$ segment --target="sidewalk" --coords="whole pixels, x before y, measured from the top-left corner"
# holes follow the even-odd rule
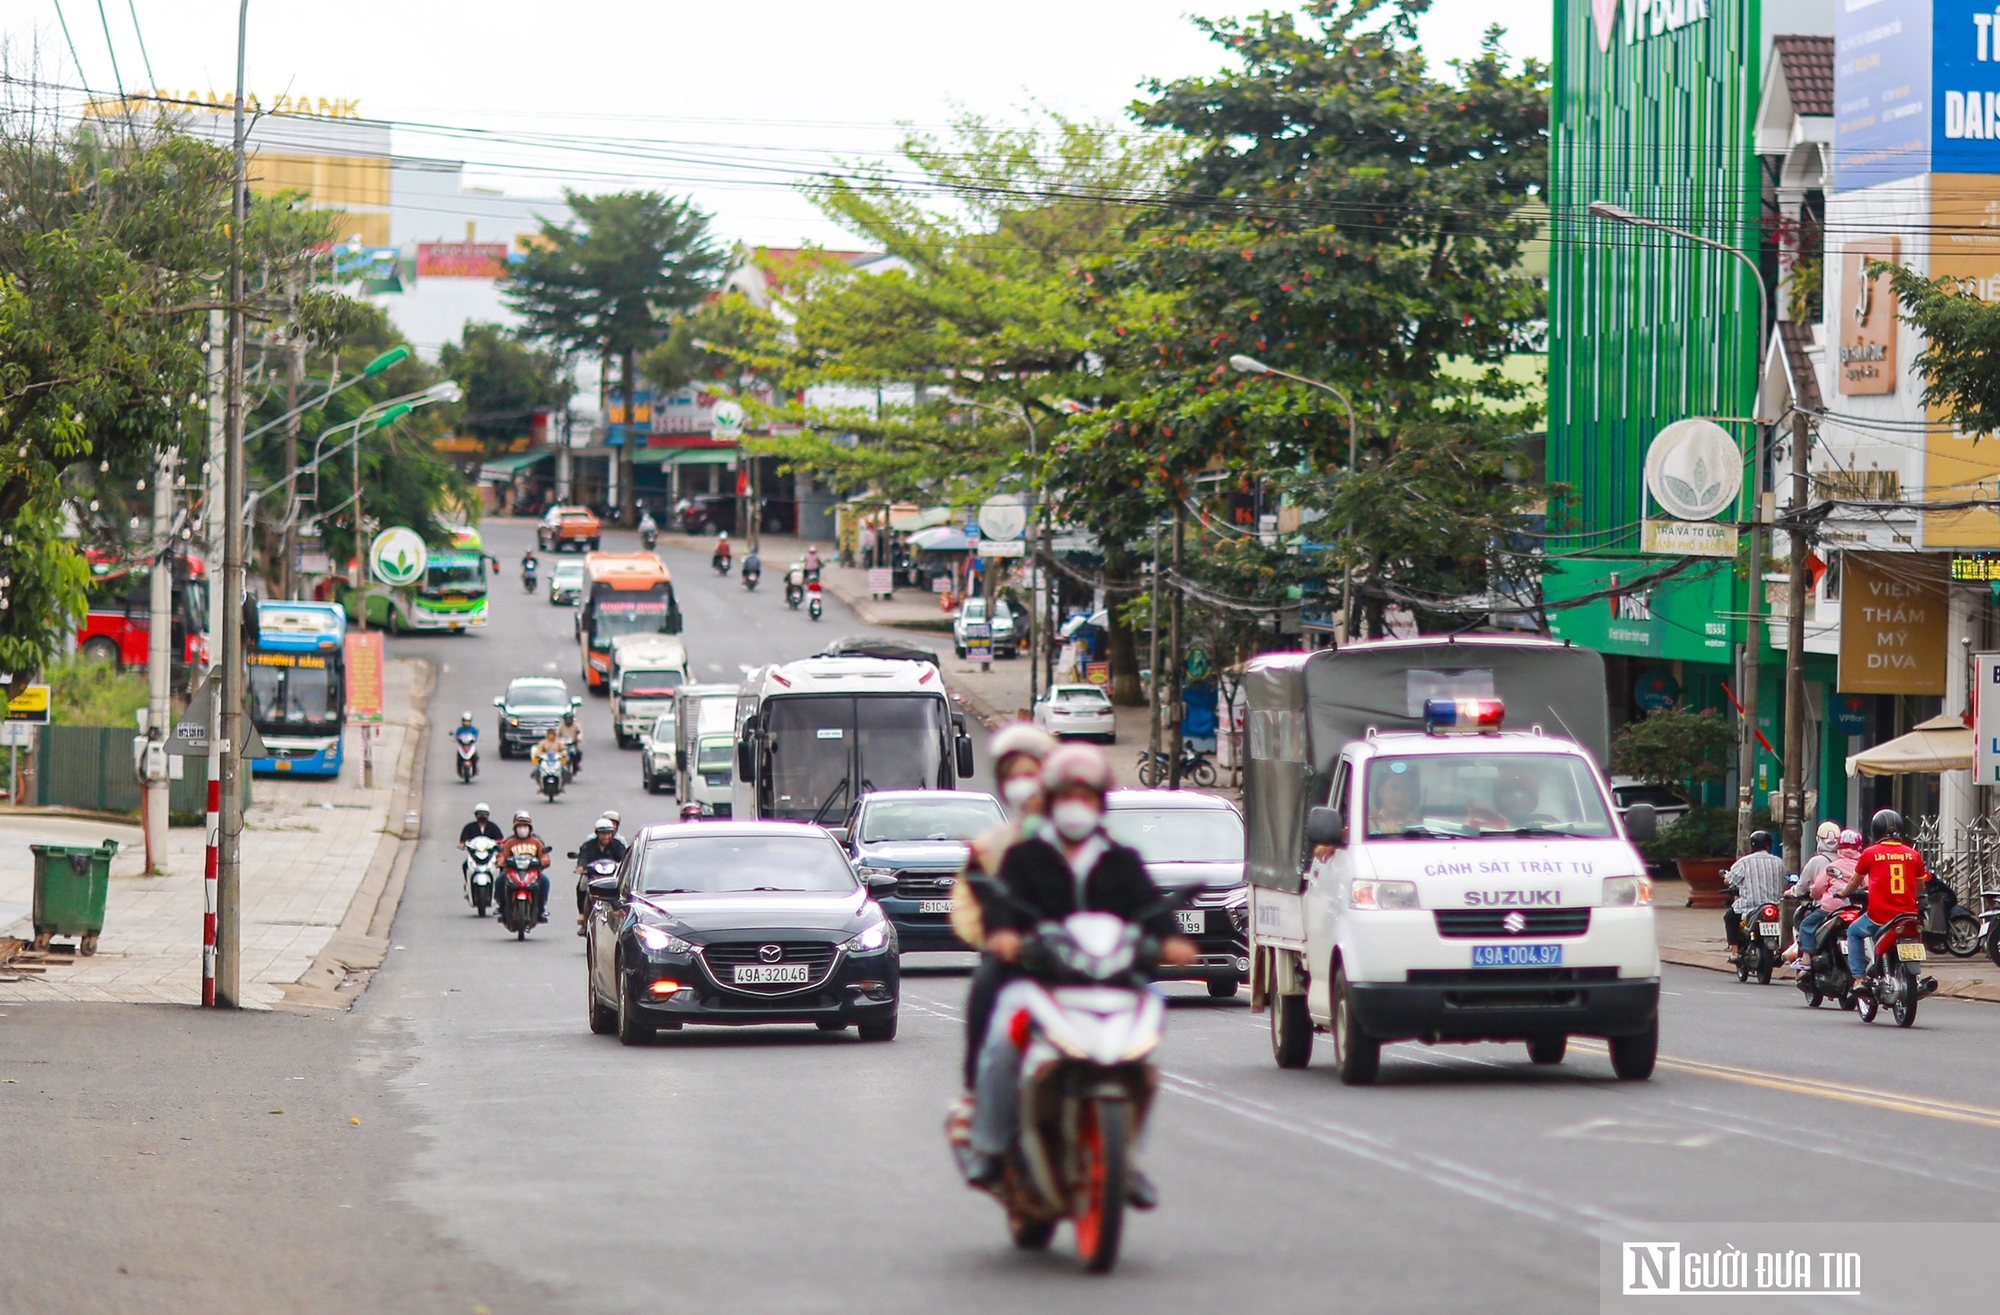
[[[258,777],[245,819],[242,847],[242,1001],[246,1007],[346,1007],[387,949],[387,932],[415,840],[426,719],[422,710],[435,679],[427,662],[391,661],[385,669],[385,721],[374,751],[376,788],[363,790],[356,732],[350,731],[349,759],[337,782]],[[139,829],[42,816],[9,816],[0,808],[0,936],[31,940],[32,858],[26,846],[35,840],[91,844],[108,837],[120,840],[98,953],[88,958],[53,953],[43,960],[0,964],[0,1004],[46,1001],[194,1004],[200,1003],[205,837],[202,827],[171,829],[168,842],[168,877],[143,877],[144,847]]]
[[[1735,968],[1727,962],[1728,949],[1723,930],[1722,910],[1686,908],[1687,886],[1676,879],[1657,882],[1655,907],[1662,962],[1734,974]],[[1941,954],[1926,960],[1926,974],[1937,977],[1940,997],[2000,1002],[2000,969],[1983,953],[1965,960]],[[1791,973],[1782,967],[1773,977],[1773,984],[1790,984]]]

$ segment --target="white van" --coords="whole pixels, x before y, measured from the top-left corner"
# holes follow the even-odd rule
[[[735,708],[740,687],[719,682],[682,686],[676,697],[678,747],[677,754],[676,794],[679,805],[695,802],[707,805],[713,816],[732,817],[735,752]]]
[[[1524,1041],[1534,1063],[1560,1064],[1573,1034],[1607,1038],[1613,1069],[1622,1079],[1649,1077],[1657,1050],[1660,967],[1650,877],[1618,814],[1597,760],[1607,734],[1601,657],[1544,640],[1357,643],[1336,653],[1266,655],[1248,667],[1250,751],[1244,796],[1248,818],[1253,1008],[1270,1008],[1274,1059],[1283,1068],[1308,1064],[1315,1030],[1331,1033],[1339,1075],[1347,1083],[1371,1082],[1386,1042]],[[1648,814],[1625,819],[1642,839],[1653,821]]]
[[[635,747],[661,714],[671,711],[678,688],[690,683],[688,654],[682,641],[676,637],[654,634],[619,635],[611,642],[611,667],[608,677],[614,733],[619,748]]]

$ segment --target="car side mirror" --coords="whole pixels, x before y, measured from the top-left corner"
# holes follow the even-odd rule
[[[1323,806],[1313,808],[1309,811],[1306,822],[1306,838],[1311,844],[1337,846],[1346,843],[1346,825],[1342,811],[1336,808]]]
[[[505,699],[501,696],[495,696],[492,701],[493,705],[497,708],[504,708],[505,704]]]
[[[587,884],[588,893],[592,899],[615,901],[618,895],[620,878],[614,875],[592,878]]]
[[[680,609],[676,605],[669,608],[663,626],[663,633],[675,636],[683,632],[683,621]]]
[[[831,836],[844,847],[849,844],[851,833],[849,828],[845,826],[837,826],[826,828]]]
[[[1623,816],[1628,839],[1637,842],[1647,842],[1656,839],[1658,834],[1658,822],[1656,809],[1652,805],[1641,803],[1629,807]]]
[[[974,752],[973,743],[969,735],[961,734],[956,737],[956,761],[957,775],[962,779],[970,778],[975,770]]]
[[[747,781],[754,779],[755,761],[755,744],[753,732],[746,732],[737,744],[737,767],[739,778]]]
[[[570,705],[573,709],[581,707],[583,700],[578,696],[572,696],[570,700]]]
[[[897,883],[897,877],[887,874],[875,874],[866,878],[866,885],[871,894],[894,889]]]

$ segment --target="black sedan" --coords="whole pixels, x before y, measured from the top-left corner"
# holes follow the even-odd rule
[[[854,870],[838,843],[821,827],[785,822],[695,822],[645,827],[633,844],[617,875],[592,881],[593,908],[587,922],[588,1013],[591,1030],[636,1045],[689,1023],[725,1025],[812,1024],[829,1033],[856,1025],[863,1041],[887,1041],[896,1036],[899,998],[898,943],[895,928]]]
[[[850,814],[845,828],[855,864],[865,880],[894,882],[880,893],[881,904],[895,924],[903,952],[968,950],[948,921],[954,883],[968,856],[967,840],[1005,821],[998,800],[986,793],[951,790],[874,791],[861,797]]]
[[[1138,851],[1155,882],[1163,891],[1192,892],[1189,902],[1175,913],[1183,932],[1197,943],[1198,956],[1194,964],[1181,967],[1161,966],[1156,975],[1165,980],[1205,980],[1211,997],[1234,997],[1249,970],[1246,923],[1245,834],[1242,817],[1225,798],[1193,791],[1119,789],[1108,795],[1105,828],[1114,838]]]

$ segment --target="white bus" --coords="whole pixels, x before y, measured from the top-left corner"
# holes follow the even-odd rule
[[[933,663],[866,658],[814,658],[752,670],[743,685],[736,705],[737,757],[732,809],[736,818],[776,819],[838,824],[856,798],[874,790],[953,789],[974,771],[973,751],[963,714],[953,712],[939,672]]]

